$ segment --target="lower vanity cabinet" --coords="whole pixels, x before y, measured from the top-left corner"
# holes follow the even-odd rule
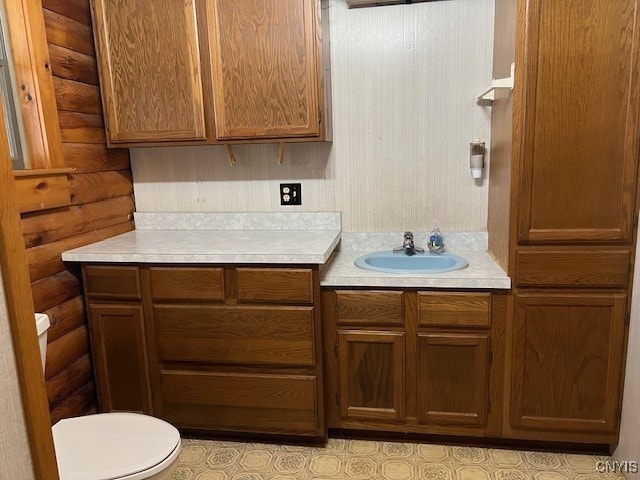
[[[108,385],[99,389],[100,395],[110,395],[109,399],[101,402],[102,411],[120,409],[150,412],[184,430],[207,432],[226,432],[288,435],[317,438],[326,436],[323,407],[322,358],[319,304],[320,292],[317,266],[291,267],[139,265],[134,267],[86,266],[84,270],[104,274],[115,268],[134,269],[137,275],[138,301],[124,306],[109,297],[108,304],[95,304],[94,285],[123,283],[85,276],[98,385]],[[147,399],[146,408],[130,408],[129,404],[116,404],[112,387],[125,378],[139,379],[138,384],[127,383],[124,391]],[[137,340],[122,346],[128,338]],[[144,379],[135,372],[145,372]]]
[[[500,436],[503,374],[503,347],[507,297],[505,293],[398,290],[327,290],[323,291],[323,330],[325,337],[325,359],[328,426],[333,428],[475,436]],[[495,344],[499,349],[498,355],[492,355]]]
[[[99,412],[124,411],[141,412],[151,415],[152,409],[147,361],[144,314],[141,302],[141,289],[139,269],[135,266],[101,266],[85,265],[83,269],[83,273],[93,360],[97,388]]]

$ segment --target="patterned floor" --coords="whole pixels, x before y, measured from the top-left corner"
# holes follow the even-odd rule
[[[324,448],[186,439],[183,443],[179,466],[172,480],[409,480],[579,480],[624,479],[621,475],[597,473],[596,467],[597,461],[606,461],[610,457],[518,451],[452,446],[331,439]]]

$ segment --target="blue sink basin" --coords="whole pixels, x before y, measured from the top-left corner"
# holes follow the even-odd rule
[[[356,259],[355,264],[358,267],[367,270],[390,273],[405,273],[428,274],[448,272],[462,269],[468,266],[468,262],[463,258],[459,256],[446,253],[441,255],[426,253],[419,253],[411,256],[401,253],[393,253],[393,251],[380,251],[366,254]]]

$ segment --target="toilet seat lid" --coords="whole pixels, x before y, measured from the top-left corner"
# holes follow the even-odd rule
[[[141,414],[127,413],[106,413],[61,420],[52,428],[60,478],[66,480],[113,480],[150,469],[162,462],[175,450],[181,440],[177,429],[163,420]]]

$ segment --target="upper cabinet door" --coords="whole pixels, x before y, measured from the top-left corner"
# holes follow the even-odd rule
[[[94,29],[97,42],[101,83],[109,140],[111,144],[162,141],[192,141],[205,139],[205,122],[195,3],[191,0],[164,0],[160,2],[145,0],[94,0]]]
[[[640,88],[638,77],[640,70],[639,0],[527,0],[524,57],[519,68],[523,68],[523,125],[520,155],[520,180],[518,239],[520,243],[615,241],[629,242],[632,238],[634,183],[639,146],[638,123]]]
[[[317,0],[210,0],[208,19],[214,94],[216,130],[218,139],[311,137],[320,135],[319,97]]]

